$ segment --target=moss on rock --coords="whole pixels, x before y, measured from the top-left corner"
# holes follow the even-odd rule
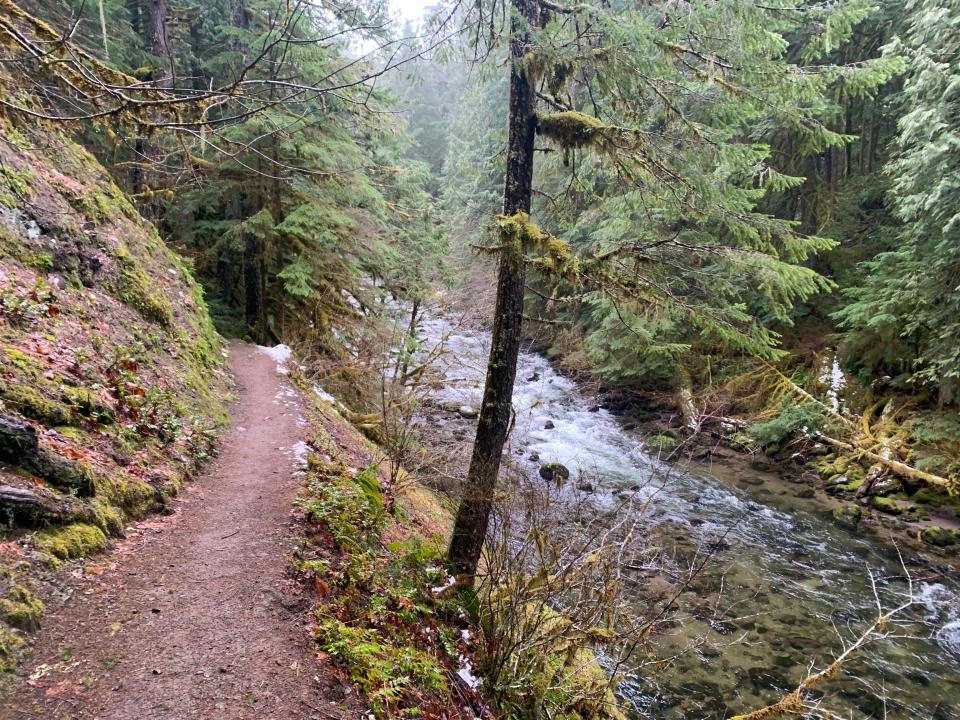
[[[33,537],[33,543],[40,550],[55,558],[62,560],[86,557],[101,550],[105,547],[107,539],[103,531],[99,528],[93,525],[85,523],[76,523],[62,527],[46,530],[36,533]]]
[[[930,545],[941,547],[951,546],[960,542],[960,531],[944,528],[940,526],[930,526],[923,529],[920,534],[922,541]]]
[[[847,504],[832,510],[832,517],[837,524],[851,530],[857,530],[862,516],[862,510],[858,505],[852,504]]]
[[[23,586],[15,584],[4,598],[0,599],[0,617],[10,626],[18,629],[32,632],[39,629],[40,616],[44,608],[44,604]]]
[[[37,387],[19,383],[15,385],[0,385],[0,394],[7,405],[23,416],[51,426],[68,425],[72,422],[72,413],[66,405],[51,398],[40,391]]]

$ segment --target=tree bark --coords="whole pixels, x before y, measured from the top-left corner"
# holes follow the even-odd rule
[[[245,309],[245,319],[247,326],[251,328],[256,341],[262,342],[266,329],[263,322],[264,313],[261,270],[262,270],[262,261],[263,245],[262,240],[248,232],[245,239],[243,265],[244,273]]]
[[[168,28],[168,18],[170,11],[170,0],[146,0],[147,22],[146,31],[151,53],[164,61],[166,67],[159,68],[155,80],[158,87],[173,87],[174,79],[174,72],[173,55]]]
[[[519,352],[525,282],[525,270],[522,247],[508,247],[500,253],[494,321],[485,386],[471,462],[456,519],[448,555],[450,566],[455,574],[471,579],[475,575],[486,536],[504,447],[511,421],[513,389]],[[511,0],[514,12],[511,24],[511,62],[508,140],[503,209],[504,214],[530,213],[536,120],[535,113],[536,101],[534,84],[525,71],[523,60],[532,43],[532,29],[537,25],[538,11],[537,0]]]

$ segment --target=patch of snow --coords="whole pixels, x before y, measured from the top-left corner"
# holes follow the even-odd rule
[[[460,654],[459,659],[460,667],[457,672],[458,677],[471,689],[476,690],[482,684],[482,680],[476,676],[473,672],[472,664],[466,656]]]
[[[829,366],[825,362],[822,366],[818,381],[822,384],[827,386],[827,395],[831,409],[835,412],[839,411],[841,406],[839,395],[846,383],[846,379],[842,370],[839,364],[838,354],[834,351]]]
[[[438,594],[453,586],[457,580],[452,576],[448,576],[444,583],[444,584],[431,588],[432,594]]]
[[[288,371],[285,364],[290,358],[292,354],[291,348],[284,344],[279,344],[273,347],[257,346],[259,351],[267,355],[277,363],[276,371],[279,374],[287,375]]]
[[[303,441],[299,441],[292,447],[292,451],[297,464],[305,468],[307,464],[307,455],[309,451],[308,445]]]
[[[318,386],[314,385],[313,388],[313,392],[321,399],[333,405],[336,405],[336,398],[322,389]]]

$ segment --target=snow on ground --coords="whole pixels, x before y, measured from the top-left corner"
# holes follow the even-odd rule
[[[257,346],[259,351],[267,355],[277,363],[277,374],[289,374],[285,364],[290,358],[292,354],[291,348],[284,344],[279,344],[273,347]]]

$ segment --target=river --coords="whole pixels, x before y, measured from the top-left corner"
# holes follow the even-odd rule
[[[901,603],[907,590],[903,565],[892,545],[871,534],[847,530],[835,524],[818,504],[773,483],[750,485],[737,481],[737,471],[712,472],[708,465],[666,466],[645,451],[642,440],[624,429],[617,417],[600,408],[571,381],[556,372],[545,358],[530,352],[521,352],[514,402],[517,418],[510,444],[533,483],[537,481],[540,462],[563,462],[574,474],[587,473],[595,487],[591,497],[601,507],[620,490],[640,485],[658,473],[670,479],[655,496],[647,517],[685,542],[705,542],[722,535],[725,541],[698,586],[718,585],[722,575],[724,603],[737,610],[728,622],[705,616],[695,593],[683,593],[674,630],[657,642],[664,655],[696,645],[663,671],[636,673],[620,685],[619,692],[641,718],[720,718],[775,702],[801,679],[812,660],[820,667],[842,648],[838,632],[849,641],[877,615],[870,577],[872,571],[886,607]],[[956,578],[944,579],[913,559],[906,563],[915,579],[916,602],[890,636],[872,643],[839,677],[824,683],[825,705],[842,716],[960,720],[960,586]],[[437,403],[479,406],[487,352],[486,335],[456,326],[440,316],[423,321],[419,332],[427,346],[443,342],[446,351],[438,364],[445,381],[431,395]]]

